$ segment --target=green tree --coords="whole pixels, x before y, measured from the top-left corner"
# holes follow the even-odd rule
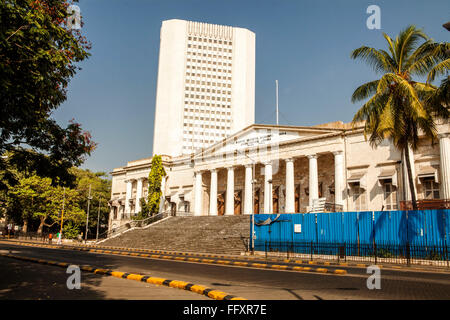
[[[352,103],[369,98],[365,104],[358,110],[353,119],[354,124],[365,120],[364,132],[366,136],[370,135],[369,141],[374,147],[385,139],[391,139],[396,147],[405,155],[409,182],[414,210],[417,209],[414,184],[411,172],[411,162],[408,149],[416,150],[419,139],[419,132],[422,132],[433,141],[436,137],[436,118],[448,119],[449,113],[447,107],[449,103],[448,92],[444,92],[430,83],[436,76],[444,74],[448,70],[450,65],[448,51],[450,43],[437,43],[432,40],[422,31],[413,26],[408,26],[394,39],[383,33],[387,44],[388,52],[382,49],[378,50],[370,47],[364,46],[353,51],[351,55],[352,59],[361,59],[370,65],[376,73],[382,73],[381,78],[364,84],[357,88],[352,95]],[[412,80],[413,76],[423,77],[427,76],[427,82],[419,82]]]
[[[69,171],[76,177],[75,184],[75,188],[79,194],[78,203],[79,207],[86,211],[87,211],[87,205],[89,193],[89,187],[91,190],[91,196],[88,227],[89,231],[88,232],[92,235],[96,233],[98,217],[98,212],[99,200],[100,202],[100,225],[108,223],[109,213],[109,209],[107,202],[111,196],[111,181],[105,172],[93,172],[87,169],[74,168]],[[81,231],[85,232],[86,220],[81,222],[81,226],[84,226]],[[100,232],[104,231],[102,228]]]
[[[80,165],[96,146],[88,132],[82,130],[80,124],[72,121],[65,127],[60,126],[51,118],[51,114],[66,100],[66,87],[78,69],[77,64],[89,56],[88,50],[91,46],[82,35],[80,31],[69,28],[67,21],[68,16],[67,8],[71,1],[67,0],[7,0],[0,2],[0,128],[0,156],[11,150],[9,161],[22,172],[35,173],[40,176],[52,178],[52,183],[69,185],[74,182],[74,178],[68,171],[70,167]],[[0,169],[3,173],[3,177],[0,181],[0,189],[5,189],[17,182],[16,176],[8,171],[9,167],[3,157],[0,157]]]
[[[17,201],[22,212],[22,216],[24,223],[24,232],[30,219],[35,219],[39,221],[38,234],[42,234],[44,226],[51,227],[56,224],[61,224],[61,215],[64,202],[64,222],[72,222],[79,225],[85,217],[85,212],[79,207],[78,202],[79,195],[77,191],[73,189],[65,188],[58,186],[54,187],[50,178],[43,178],[33,174],[32,176],[20,179],[18,184],[10,189],[11,199]]]
[[[162,194],[161,186],[162,178],[166,176],[165,170],[162,164],[162,158],[158,155],[154,155],[152,159],[151,168],[148,179],[149,186],[148,187],[148,198],[147,202],[148,212],[149,215],[153,215],[159,212],[160,203]]]

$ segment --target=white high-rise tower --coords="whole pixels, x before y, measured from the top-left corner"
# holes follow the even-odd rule
[[[173,19],[163,21],[161,30],[155,120],[154,129],[153,154],[176,156],[197,151],[223,139],[227,136],[254,123],[255,77],[255,34],[247,29]]]

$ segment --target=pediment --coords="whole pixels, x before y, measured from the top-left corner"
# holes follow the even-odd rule
[[[281,144],[286,142],[304,139],[337,132],[337,130],[309,127],[274,126],[268,125],[252,125],[211,146],[196,154],[194,157],[201,156],[212,156],[227,153],[242,152],[247,149],[259,148],[263,148],[274,145]]]

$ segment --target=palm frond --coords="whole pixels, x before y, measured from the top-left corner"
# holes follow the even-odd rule
[[[388,48],[391,53],[392,59],[395,61],[397,61],[397,58],[395,50],[394,42],[387,34],[383,33],[384,38],[385,38],[388,43]]]
[[[359,101],[363,100],[367,98],[372,94],[376,92],[379,80],[375,80],[370,82],[369,82],[362,85],[355,90],[352,96],[351,100],[353,103]]]
[[[360,59],[364,61],[370,65],[376,72],[391,72],[393,67],[390,63],[385,57],[383,53],[373,48],[364,46],[353,51],[351,55],[351,59]]]
[[[450,69],[450,58],[449,58],[437,64],[433,67],[431,69],[428,75],[427,79],[427,83],[431,83],[435,78],[436,76],[440,76],[446,74]]]
[[[403,65],[408,59],[411,53],[417,46],[417,42],[421,40],[428,40],[428,36],[421,30],[416,28],[414,25],[410,25],[405,29],[401,31],[395,42],[395,49],[397,60],[398,72],[403,72]]]

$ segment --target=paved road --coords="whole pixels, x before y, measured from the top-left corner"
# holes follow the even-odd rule
[[[233,266],[214,265],[175,261],[82,252],[77,251],[17,246],[13,244],[0,244],[0,252],[9,252],[18,255],[72,263],[80,265],[85,264],[133,273],[137,273],[200,284],[248,299],[294,300],[365,299],[450,299],[450,273],[439,273],[391,270],[381,270],[381,290],[370,290],[366,288],[367,275],[363,269],[355,268],[347,275],[338,275],[258,269]],[[197,294],[177,289],[156,286],[133,281],[82,273],[82,290],[67,290],[65,283],[68,276],[63,268],[35,264],[7,258],[0,258],[0,299],[78,299],[209,299]]]

